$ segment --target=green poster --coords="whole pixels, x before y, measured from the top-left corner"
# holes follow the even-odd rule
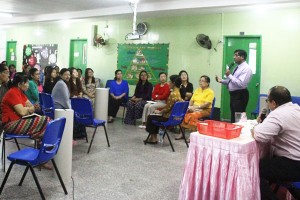
[[[123,74],[123,79],[128,81],[129,84],[134,85],[137,83],[139,76],[140,71],[144,70],[148,72],[148,79],[153,85],[159,82],[159,76],[158,76],[160,72],[168,72],[168,64],[169,48],[169,44],[118,44],[118,61],[117,65],[118,69],[122,70]]]

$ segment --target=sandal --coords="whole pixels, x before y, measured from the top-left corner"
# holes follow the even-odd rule
[[[53,168],[49,163],[45,163],[40,166],[40,167],[47,170],[53,170]]]
[[[180,137],[175,137],[175,140],[181,140],[185,138],[182,136]]]

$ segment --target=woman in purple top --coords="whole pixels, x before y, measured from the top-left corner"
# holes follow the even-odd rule
[[[138,119],[142,117],[143,109],[148,100],[151,100],[151,97],[153,88],[152,84],[148,82],[148,73],[145,71],[141,71],[139,75],[139,80],[136,86],[134,96],[127,103],[127,109],[126,116],[124,122],[126,124],[135,125],[136,123],[136,119]]]
[[[126,102],[128,99],[128,93],[129,91],[128,82],[124,80],[122,80],[122,71],[120,70],[116,70],[115,72],[115,76],[114,81],[111,81],[109,86],[110,86],[109,104],[108,107],[108,123],[111,123],[116,116],[117,113],[122,102]]]

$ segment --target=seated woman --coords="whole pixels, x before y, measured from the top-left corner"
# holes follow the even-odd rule
[[[8,87],[10,88],[4,96],[1,104],[2,110],[2,121],[4,130],[8,133],[20,135],[28,135],[34,139],[38,139],[42,137],[45,131],[47,125],[51,118],[44,116],[36,116],[25,119],[21,118],[34,113],[35,109],[31,102],[28,99],[24,93],[28,89],[29,85],[27,76],[23,73],[16,73],[12,82],[9,83]]]
[[[152,93],[152,100],[156,103],[147,103],[144,107],[142,115],[142,124],[138,127],[141,128],[146,128],[146,121],[149,114],[153,113],[156,109],[161,108],[163,108],[166,104],[166,100],[168,99],[170,92],[170,88],[166,81],[167,81],[167,76],[165,72],[161,72],[159,75],[160,83],[156,84]]]
[[[91,100],[93,104],[93,108],[94,106],[95,98],[96,88],[99,88],[100,86],[100,79],[94,77],[94,72],[91,68],[87,68],[85,71],[85,77],[83,81],[82,81],[83,97],[87,98]]]
[[[26,74],[28,77],[29,75],[29,71],[31,68],[31,66],[27,64],[24,64],[23,67],[23,71],[22,72]]]
[[[188,73],[184,70],[183,70],[179,72],[179,75],[181,79],[180,91],[181,97],[183,100],[188,101],[190,100],[193,94],[193,84],[189,82],[189,80]]]
[[[36,111],[39,112],[40,112],[41,108],[40,109],[39,98],[39,93],[38,88],[40,76],[40,72],[35,68],[31,68],[29,71],[29,87],[25,92],[25,94],[29,100],[34,106]]]
[[[69,69],[65,68],[62,68],[59,73],[60,73],[60,76],[52,91],[52,95],[55,109],[69,109],[71,108],[70,95],[69,87],[70,73]]]
[[[125,118],[124,123],[126,124],[135,125],[136,123],[136,119],[138,119],[142,117],[143,109],[148,100],[151,100],[151,96],[153,88],[152,84],[148,81],[148,73],[145,71],[141,71],[139,75],[139,80],[136,86],[134,96],[127,103],[127,109]]]
[[[71,98],[78,97],[82,97],[83,95],[82,83],[81,82],[79,78],[78,77],[78,72],[76,68],[72,67],[71,69],[70,67],[70,71],[71,77],[69,83],[70,81],[70,96]]]
[[[179,89],[181,82],[180,77],[177,75],[171,75],[170,78],[169,85],[172,90],[169,97],[168,97],[166,106],[162,109],[158,109],[154,111],[155,114],[159,114],[162,116],[153,115],[149,115],[147,119],[146,130],[147,132],[151,134],[150,139],[149,137],[148,141],[144,140],[144,143],[155,144],[157,144],[157,136],[159,128],[159,127],[152,123],[152,119],[153,120],[164,122],[169,120],[168,119],[171,113],[172,109],[174,105],[177,101],[183,101],[181,98]]]
[[[111,81],[110,86],[109,104],[108,107],[108,123],[111,123],[114,119],[115,118],[121,104],[121,103],[125,101],[128,96],[129,89],[128,82],[124,80],[122,80],[122,71],[120,70],[116,70],[115,72],[115,76],[114,81]]]
[[[10,64],[8,68],[9,68],[9,78],[12,82],[13,80],[13,79],[16,73],[16,66],[14,64]]]
[[[200,87],[194,91],[194,93],[189,103],[189,107],[181,126],[192,131],[198,130],[197,129],[197,122],[198,124],[200,118],[208,117],[209,116],[211,112],[212,104],[214,98],[214,94],[213,90],[209,87],[210,82],[210,78],[208,76],[204,75],[200,77],[199,83]],[[183,139],[182,134],[180,134],[179,137],[174,138],[176,139]]]
[[[52,91],[57,81],[57,73],[54,67],[50,66],[50,67],[48,66],[44,69],[48,71],[45,71],[45,76],[43,90],[44,93],[52,94]]]

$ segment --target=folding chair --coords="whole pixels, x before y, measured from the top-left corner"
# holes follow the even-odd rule
[[[21,186],[24,180],[29,169],[30,169],[42,199],[46,199],[43,193],[36,175],[33,168],[41,165],[46,163],[51,160],[65,194],[68,194],[55,162],[53,158],[56,154],[59,148],[64,129],[66,120],[65,118],[60,118],[52,121],[48,124],[42,140],[42,144],[40,149],[30,148],[26,148],[18,151],[11,154],[7,157],[11,162],[11,163],[2,183],[0,189],[0,196],[12,169],[15,164],[20,165],[26,166],[26,168],[18,185]]]
[[[169,121],[164,122],[161,122],[153,120],[152,122],[157,126],[159,126],[163,128],[164,129],[163,140],[166,134],[173,151],[174,153],[175,151],[173,145],[170,139],[169,135],[167,131],[167,127],[170,126],[179,126],[187,147],[188,147],[188,144],[185,135],[184,131],[182,129],[181,124],[187,111],[189,104],[190,103],[187,101],[182,102],[176,102],[173,107],[172,111],[168,120]],[[144,141],[148,141],[148,138],[149,140],[151,134],[149,132],[147,139]],[[144,142],[145,146],[147,143],[148,142]]]
[[[103,126],[105,133],[108,146],[109,148],[110,146],[105,124],[106,122],[107,121],[95,119],[93,113],[92,103],[89,99],[83,98],[71,98],[71,104],[72,108],[74,111],[74,119],[75,123],[78,123],[83,125],[87,127],[91,127],[95,128],[94,131],[87,153],[89,153],[93,142],[96,131],[98,127],[99,126]]]
[[[55,111],[53,99],[51,95],[52,94],[44,93],[40,93],[39,96],[40,97],[41,109],[45,116],[47,116],[51,118],[52,119],[54,119],[54,111]]]

